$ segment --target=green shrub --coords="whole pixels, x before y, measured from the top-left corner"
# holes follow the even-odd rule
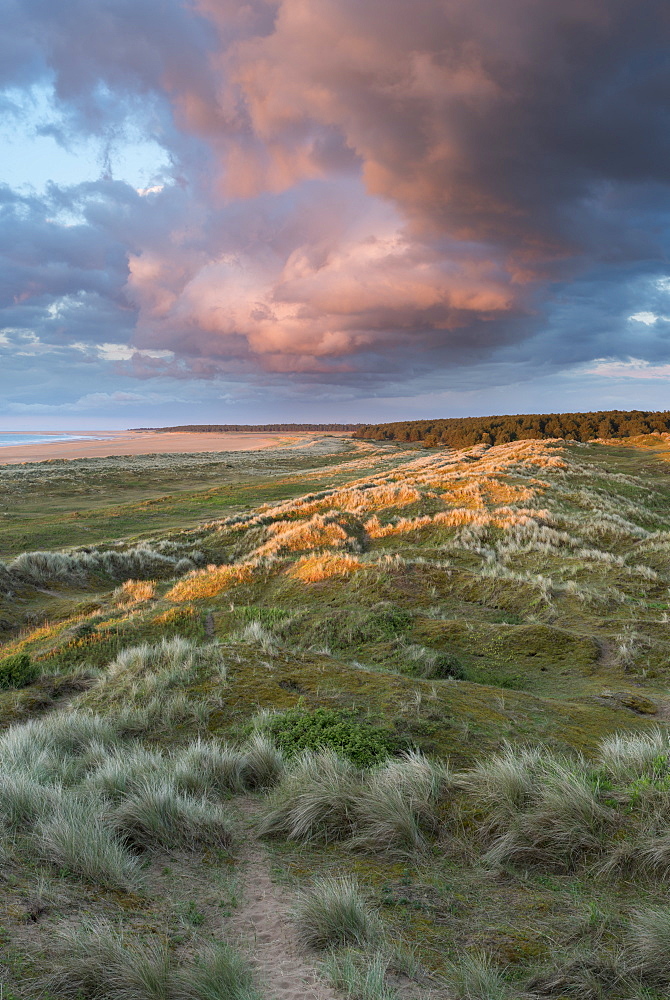
[[[375,609],[369,614],[367,621],[371,631],[377,632],[382,636],[391,638],[400,633],[405,631],[411,626],[413,618],[411,612],[405,609],[393,606]]]
[[[24,687],[32,683],[39,675],[39,669],[27,653],[18,653],[4,658],[0,662],[0,688],[7,689]]]
[[[319,708],[311,712],[296,708],[270,716],[266,724],[266,730],[277,747],[287,756],[292,756],[307,750],[331,749],[360,767],[369,767],[399,750],[398,741],[385,729],[356,721],[351,711]]]

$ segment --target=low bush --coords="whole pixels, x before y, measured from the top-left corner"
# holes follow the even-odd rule
[[[450,652],[436,651],[420,645],[409,646],[404,650],[400,668],[404,673],[426,679],[466,679],[467,671],[457,656]]]
[[[0,659],[0,689],[15,689],[27,686],[35,681],[40,673],[38,665],[32,661],[28,653],[18,653]]]
[[[393,605],[383,607],[373,608],[367,617],[368,625],[372,633],[376,633],[381,637],[391,638],[405,631],[412,625],[413,617],[409,610]]]
[[[331,749],[360,767],[369,767],[400,749],[397,739],[386,729],[357,721],[353,712],[342,710],[321,708],[311,711],[296,708],[268,716],[264,728],[278,748],[289,757],[307,750]]]
[[[348,877],[319,877],[314,879],[310,887],[301,892],[297,900],[294,913],[298,932],[303,943],[311,948],[324,949],[350,945],[365,946],[380,938],[382,932],[381,923],[368,904],[355,880]]]

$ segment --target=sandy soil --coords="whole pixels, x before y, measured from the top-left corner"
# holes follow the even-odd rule
[[[97,434],[109,434],[108,440],[85,439],[74,441],[55,441],[51,443],[0,446],[0,465],[42,461],[56,459],[70,459],[129,455],[245,451],[299,445],[319,436],[317,432],[288,433],[284,432],[248,433],[241,432],[221,433],[159,432],[143,431],[105,432],[101,431]]]
[[[245,888],[245,901],[231,921],[231,926],[257,975],[262,992],[272,1000],[337,1000],[337,994],[325,984],[318,974],[314,964],[304,953],[298,942],[292,923],[289,904],[270,879],[267,860],[258,848],[249,852]]]

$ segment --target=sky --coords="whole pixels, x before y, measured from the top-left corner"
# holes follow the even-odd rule
[[[670,7],[663,0],[230,0],[0,0],[0,429],[92,429],[207,422],[374,421],[486,414],[623,408],[670,409]]]

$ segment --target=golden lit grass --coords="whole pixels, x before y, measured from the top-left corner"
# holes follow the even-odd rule
[[[355,556],[342,554],[323,553],[300,557],[287,572],[289,576],[307,583],[312,583],[335,577],[343,577],[363,569],[365,564]]]
[[[339,491],[333,499],[339,509],[353,513],[361,513],[374,510],[383,510],[388,508],[408,506],[419,501],[422,496],[416,488],[405,483],[386,483],[363,490],[359,489],[346,489]]]
[[[205,569],[194,572],[178,582],[165,596],[168,600],[177,602],[212,597],[236,584],[251,581],[253,574],[253,563],[243,563],[238,565],[210,565]]]
[[[172,607],[153,617],[151,620],[153,624],[173,624],[194,617],[197,613],[195,607],[190,605],[179,607]]]
[[[492,526],[503,529],[526,524],[539,520],[543,521],[549,518],[549,512],[545,510],[529,509],[525,508],[517,509],[506,507],[500,507],[491,511],[463,508],[412,518],[403,518],[396,522],[383,525],[375,515],[366,522],[365,528],[370,538],[381,538],[405,534],[428,527]]]
[[[131,579],[126,581],[114,591],[114,598],[117,604],[121,607],[126,607],[147,601],[155,597],[156,589],[155,581],[149,581],[133,580]]]
[[[282,551],[294,551],[307,550],[330,546],[342,546],[347,540],[347,533],[339,524],[333,521],[326,521],[323,516],[316,515],[307,521],[297,522],[276,522],[268,527],[268,532],[271,537],[255,551],[256,556],[273,554]]]

